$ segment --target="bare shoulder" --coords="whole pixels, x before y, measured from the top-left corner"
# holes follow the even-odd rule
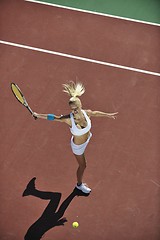
[[[92,110],[88,109],[89,110],[84,110],[89,117],[91,117],[92,113]]]

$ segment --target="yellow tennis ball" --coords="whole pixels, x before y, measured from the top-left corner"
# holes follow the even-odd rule
[[[73,228],[78,228],[79,224],[78,222],[73,222],[72,224]]]

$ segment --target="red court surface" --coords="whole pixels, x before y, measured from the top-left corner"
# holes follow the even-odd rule
[[[159,60],[160,56],[159,47],[160,32],[159,27],[110,18],[88,14],[57,8],[30,3],[19,0],[10,1],[6,0],[1,2],[0,14],[1,18],[1,40],[6,40],[13,42],[60,52],[81,56],[94,59],[147,70],[150,71],[160,72]]]
[[[1,188],[1,211],[0,240],[22,240],[29,227],[42,213],[48,202],[30,196],[22,198],[22,193],[30,179],[35,176],[37,177],[36,184],[37,188],[46,191],[57,191],[62,193],[62,201],[69,195],[75,185],[77,164],[70,148],[70,133],[66,124],[32,119],[30,115],[14,98],[10,88],[10,83],[15,82],[20,86],[34,111],[44,113],[67,114],[70,110],[68,106],[68,98],[62,91],[62,84],[70,80],[79,80],[83,82],[86,88],[86,92],[82,98],[83,108],[111,112],[119,111],[118,119],[114,120],[107,118],[92,118],[92,139],[86,151],[87,167],[84,179],[93,190],[88,198],[76,197],[69,206],[64,215],[68,221],[64,227],[56,227],[48,231],[42,239],[49,240],[83,240],[158,240],[160,236],[160,190],[159,133],[160,115],[159,111],[160,99],[160,77],[91,63],[0,44],[1,92],[0,96],[1,112],[0,131],[1,129],[0,152],[1,168],[0,172]],[[13,42],[95,59],[157,72],[160,70],[158,60],[158,46],[159,28],[152,26],[81,13],[33,4],[22,1],[4,1],[0,2],[1,30],[1,40]],[[73,229],[71,225],[73,221],[79,221],[79,228]]]

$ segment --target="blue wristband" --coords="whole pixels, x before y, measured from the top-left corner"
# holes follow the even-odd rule
[[[55,115],[53,114],[48,114],[47,116],[47,120],[52,120],[52,122],[55,118]]]

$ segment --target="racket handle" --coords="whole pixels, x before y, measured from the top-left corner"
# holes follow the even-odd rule
[[[28,104],[27,106],[26,106],[30,113],[31,113],[32,117],[34,117],[35,120],[39,119],[35,116],[34,115],[34,114],[32,110],[29,106]]]
[[[34,115],[33,111],[31,109],[32,112],[31,113],[33,118],[36,120],[38,119],[38,117]]]
[[[36,121],[38,118],[36,116],[32,115]]]

